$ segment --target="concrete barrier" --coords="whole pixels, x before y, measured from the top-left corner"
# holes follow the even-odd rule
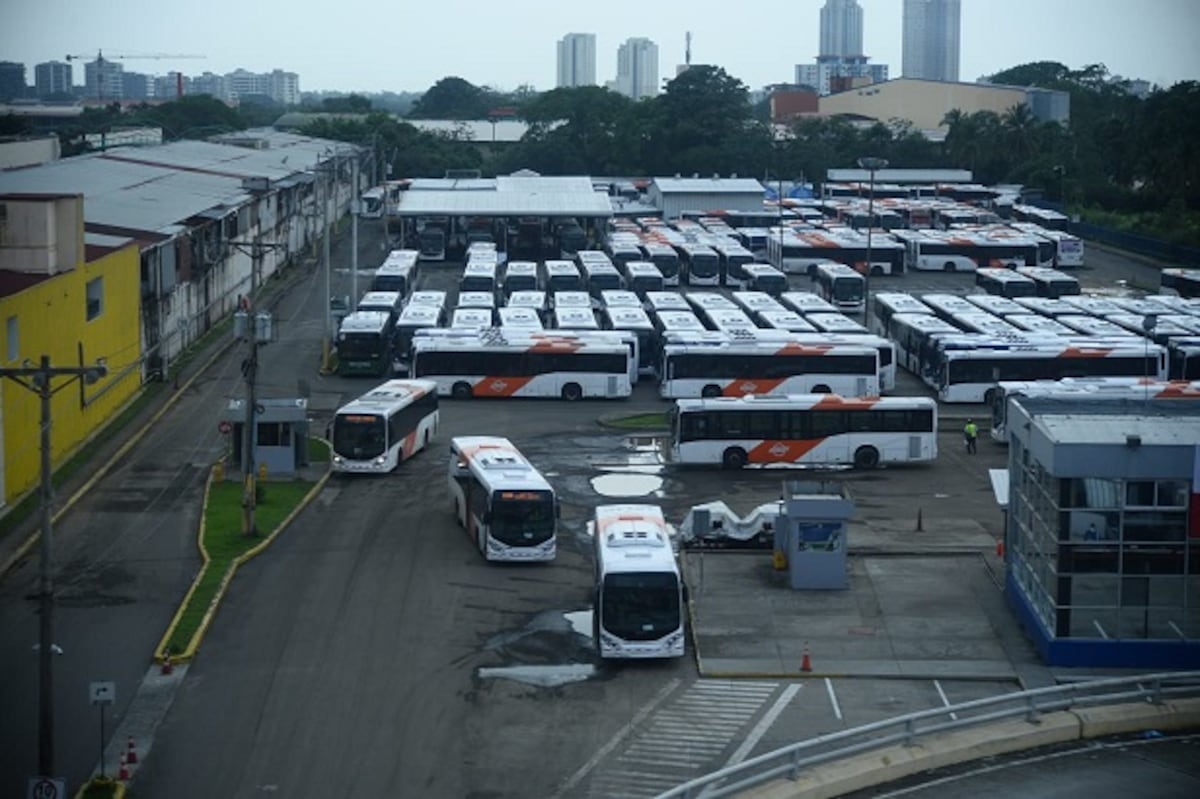
[[[1081,722],[1081,737],[1086,739],[1103,737],[1147,730],[1173,731],[1200,728],[1200,699],[1182,699],[1155,705],[1147,702],[1139,702],[1083,709],[1073,711]]]

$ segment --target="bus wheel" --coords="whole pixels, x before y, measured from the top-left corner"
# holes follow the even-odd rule
[[[719,387],[715,385],[707,385],[702,389],[701,396],[704,398],[715,398],[721,396],[721,391]]]
[[[882,276],[884,273],[882,267],[877,266],[873,266],[870,270],[870,274],[873,276]]]
[[[871,469],[876,468],[879,464],[880,456],[878,450],[871,446],[862,446],[854,453],[854,466],[859,469]]]
[[[722,459],[723,468],[733,470],[740,469],[744,467],[747,461],[747,455],[745,451],[740,448],[735,447],[725,450]]]
[[[948,272],[957,271],[954,263],[949,261],[944,264],[943,269]]]
[[[562,387],[561,395],[564,400],[571,401],[576,401],[582,398],[583,394],[581,386],[576,383],[568,383]]]
[[[831,387],[824,384],[820,384],[813,387],[812,393],[819,394],[828,394],[832,393]]]
[[[473,394],[471,386],[464,382],[458,382],[453,385],[451,395],[457,399],[464,399],[471,398]]]

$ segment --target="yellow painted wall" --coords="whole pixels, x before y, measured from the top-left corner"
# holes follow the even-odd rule
[[[883,83],[870,85],[819,98],[819,114],[826,116],[844,114],[861,115],[886,123],[892,119],[908,120],[919,130],[945,129],[941,122],[947,113],[955,109],[970,113],[987,110],[1002,114],[1013,106],[1023,104],[1027,97],[1022,89],[977,84],[942,82],[900,78]]]
[[[88,263],[84,263],[15,294],[0,299],[0,360],[5,368],[19,368],[25,360],[38,366],[42,355],[49,355],[52,367],[80,367],[80,343],[85,366],[106,357],[109,376],[82,388],[88,404],[81,405],[80,380],[59,376],[51,384],[56,388],[72,381],[52,397],[52,456],[55,469],[140,389],[140,298],[139,251],[135,243]],[[40,397],[5,378],[3,390],[4,502],[9,505],[40,484]],[[102,310],[92,321],[87,319],[87,283],[100,276],[103,280]],[[8,318],[17,316],[19,355],[9,360]]]

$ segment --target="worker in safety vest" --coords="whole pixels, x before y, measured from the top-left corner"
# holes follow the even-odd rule
[[[972,419],[968,419],[964,429],[964,436],[967,452],[970,454],[976,454],[976,448],[978,433],[978,428]]]

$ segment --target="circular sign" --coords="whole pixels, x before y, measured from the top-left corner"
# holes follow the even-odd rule
[[[218,429],[221,434],[229,434],[232,430],[232,424],[228,421],[223,420],[219,422]]]

